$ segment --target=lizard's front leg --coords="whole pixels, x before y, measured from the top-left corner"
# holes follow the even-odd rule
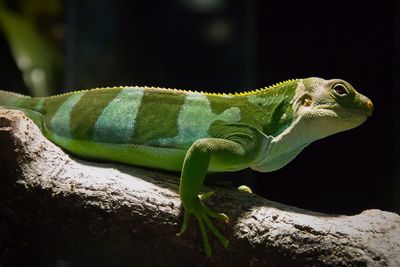
[[[206,227],[207,226],[226,248],[228,245],[228,241],[213,224],[208,217],[212,217],[220,219],[225,222],[228,222],[228,218],[225,214],[212,211],[203,204],[198,194],[202,185],[209,166],[210,156],[216,149],[219,142],[219,147],[228,140],[214,139],[208,138],[206,139],[201,139],[195,142],[188,151],[185,158],[181,176],[179,192],[184,208],[184,219],[181,231],[178,235],[179,235],[185,232],[188,226],[188,222],[191,214],[195,216],[198,222],[202,236],[205,252],[207,256],[211,256],[211,249],[208,238]]]
[[[210,164],[221,170],[241,169],[251,165],[251,163],[255,160],[255,156],[260,149],[262,141],[250,138],[251,142],[250,146],[247,142],[246,145],[240,142],[218,138],[205,138],[196,141],[187,152],[182,169],[179,192],[184,208],[184,218],[181,230],[179,235],[186,231],[191,213],[197,219],[203,240],[205,252],[208,257],[211,256],[212,251],[208,240],[207,227],[220,241],[224,247],[228,247],[228,241],[211,222],[210,217],[219,219],[225,222],[229,220],[225,214],[212,211],[201,201],[211,194],[202,195],[203,197],[198,195],[208,169]],[[250,136],[246,135],[247,139]]]

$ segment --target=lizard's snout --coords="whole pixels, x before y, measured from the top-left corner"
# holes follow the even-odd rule
[[[356,97],[356,102],[358,102],[357,106],[360,111],[368,116],[371,116],[373,113],[374,109],[374,105],[372,101],[367,97],[361,94],[358,94]]]

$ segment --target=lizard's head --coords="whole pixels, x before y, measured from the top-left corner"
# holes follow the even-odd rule
[[[373,112],[373,105],[371,100],[359,93],[346,81],[337,79],[327,80],[316,78],[308,78],[303,80],[303,84],[300,84],[296,92],[297,96],[295,105],[297,106],[297,115],[301,117],[311,127],[317,130],[317,128],[320,135],[319,138],[356,127],[364,122]]]

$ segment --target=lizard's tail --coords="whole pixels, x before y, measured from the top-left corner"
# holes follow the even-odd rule
[[[14,109],[18,109],[23,111],[28,110],[43,113],[43,104],[44,98],[42,98],[32,97],[20,94],[7,91],[0,90],[0,106],[2,106],[6,108]]]
[[[42,108],[43,98],[32,98],[28,96],[23,95],[11,92],[5,91],[0,90],[0,107],[11,109],[15,109],[23,111],[28,117],[32,119],[37,126],[43,131],[43,123]]]
[[[9,107],[18,107],[18,105],[17,100],[23,98],[27,98],[27,96],[11,92],[0,90],[0,106]]]

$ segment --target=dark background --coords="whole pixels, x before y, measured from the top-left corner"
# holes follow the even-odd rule
[[[394,1],[238,1],[210,0],[206,1],[186,0],[164,1],[84,1],[70,0],[65,2],[62,17],[55,21],[64,31],[60,49],[65,56],[63,73],[58,92],[103,86],[126,85],[144,85],[219,92],[232,92],[263,87],[283,80],[313,76],[325,78],[341,78],[347,80],[360,92],[371,98],[375,106],[375,113],[366,123],[355,129],[318,141],[307,148],[292,162],[281,170],[271,173],[259,173],[244,171],[228,175],[252,185],[255,192],[271,200],[307,209],[329,213],[354,214],[366,209],[375,208],[400,213],[399,121],[396,101],[399,97],[400,73],[400,5]],[[4,37],[0,35],[0,87],[27,93],[12,57]]]

